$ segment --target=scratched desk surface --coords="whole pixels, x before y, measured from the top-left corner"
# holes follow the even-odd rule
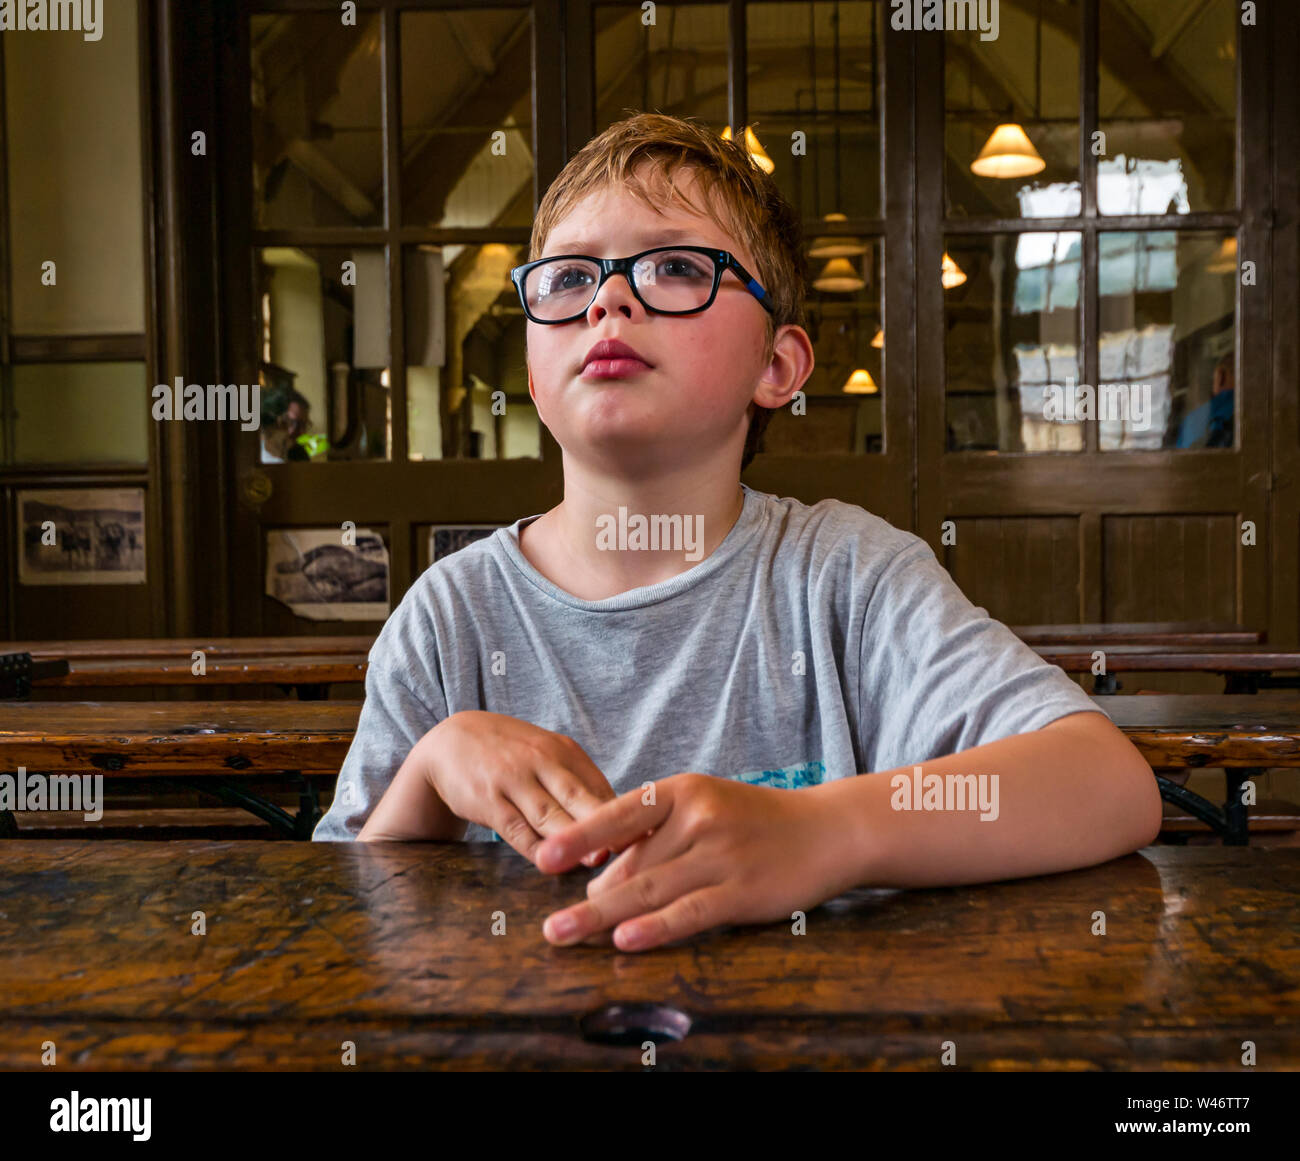
[[[1241,1070],[1242,1041],[1255,1042],[1259,1069],[1300,1069],[1300,849],[1154,847],[1097,868],[1000,884],[923,891],[859,890],[808,912],[803,936],[786,924],[718,931],[657,951],[630,955],[606,946],[550,947],[539,932],[545,914],[581,896],[587,872],[545,877],[508,848],[491,844],[9,842],[0,852],[0,1067],[37,1069],[44,1040],[57,1042],[60,1065],[72,1069],[339,1069],[343,1041],[354,1042],[359,1068],[641,1068],[643,1014],[632,1021],[628,1045],[585,1039],[583,1018],[616,1005],[652,1004],[664,1027],[691,1022],[683,1039],[658,1045],[657,1068],[939,1069],[942,1043],[955,1042],[958,1068]],[[206,913],[207,935],[190,933],[195,911]],[[1107,935],[1092,934],[1097,911],[1105,912]],[[504,914],[505,934],[491,932],[497,912]]]

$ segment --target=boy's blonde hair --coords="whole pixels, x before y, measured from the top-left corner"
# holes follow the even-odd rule
[[[617,122],[586,144],[567,164],[545,194],[534,221],[528,261],[539,259],[552,230],[582,198],[604,187],[620,185],[657,211],[666,200],[655,195],[667,189],[667,201],[678,195],[695,212],[710,217],[754,255],[756,268],[750,271],[771,296],[773,313],[765,312],[764,364],[772,359],[776,329],[787,324],[805,326],[804,299],[807,274],[800,218],[768,173],[759,168],[737,140],[727,140],[701,123],[657,113],[642,113]],[[741,468],[747,467],[759,450],[773,411],[753,404]],[[674,184],[675,172],[691,168],[707,204],[699,206]],[[650,166],[647,176],[635,173],[644,162]]]

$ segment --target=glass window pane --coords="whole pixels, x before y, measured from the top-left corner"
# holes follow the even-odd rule
[[[1098,206],[1102,214],[1179,214],[1235,208],[1236,90],[1236,53],[1239,4],[1234,0],[1204,0],[1196,4],[1145,4],[1103,8],[1099,47],[1099,127],[1104,135],[1104,153],[1099,157]]]
[[[385,253],[381,248],[287,247],[259,250],[259,297],[262,323],[259,354],[262,390],[261,462],[266,463],[318,460],[387,459],[391,442],[388,295]]]
[[[381,26],[379,13],[358,12],[357,26],[344,25],[336,12],[255,15],[250,18],[254,223],[259,228],[383,225],[384,215],[384,170],[382,148]]]
[[[1062,452],[1083,450],[1082,422],[1068,404],[1079,384],[1079,304],[1081,280],[1081,235],[1075,231],[947,237],[944,268],[947,450],[951,451]]]
[[[1101,450],[1233,447],[1235,440],[1235,306],[1237,261],[1235,236],[1219,232],[1152,231],[1099,234],[1099,390],[1095,401]]]
[[[977,31],[944,34],[946,195],[950,217],[1042,218],[1079,215],[1081,202],[1078,166],[1080,0],[1060,3],[1001,5],[998,36],[985,41]]]
[[[728,45],[727,9],[725,4],[657,6],[654,24],[644,24],[641,4],[602,4],[594,7],[596,132],[600,133],[610,125],[641,110],[697,118],[721,132],[727,123]]]
[[[884,335],[882,307],[883,299],[884,242],[881,238],[852,239],[863,251],[857,255],[808,259],[811,278],[807,308],[807,329],[814,346],[815,368],[803,388],[804,400],[794,400],[774,415],[764,436],[764,453],[779,455],[861,454],[883,452]]]
[[[853,218],[881,216],[881,147],[880,52],[876,4],[867,0],[838,3],[819,1],[812,3],[750,4],[747,9],[748,105],[751,122],[773,163],[773,178],[806,220],[838,212]],[[802,135],[802,153],[793,153],[796,132]]]
[[[137,9],[134,0],[113,5],[100,23],[101,41],[86,41],[80,32],[5,34],[4,53],[11,295],[11,332],[22,335],[141,333],[145,327],[144,258]],[[45,262],[53,262],[53,286],[42,280]]]
[[[534,174],[532,107],[532,16],[527,8],[490,8],[482,10],[450,10],[401,13],[401,210],[406,223],[441,227],[530,226],[533,214]]]
[[[527,245],[484,244],[480,245],[421,246],[405,252],[405,285],[409,456],[414,460],[449,458],[495,459],[541,456],[540,422],[528,390],[526,351],[526,319],[508,271],[527,259]]]
[[[59,464],[148,463],[149,392],[145,382],[146,367],[143,362],[100,362],[84,363],[15,365],[10,369],[14,410],[14,461],[20,464]]]

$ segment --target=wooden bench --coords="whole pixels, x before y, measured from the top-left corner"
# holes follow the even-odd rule
[[[1265,633],[1229,623],[1203,622],[1137,622],[1129,623],[1109,622],[1103,623],[1025,625],[1011,627],[1013,632],[1027,644],[1079,644],[1094,645],[1116,644],[1215,647],[1221,646],[1260,645],[1265,638]]]
[[[1225,680],[1224,694],[1255,693],[1261,689],[1300,689],[1300,651],[1249,645],[1216,647],[1096,643],[1092,644],[1043,642],[1031,646],[1040,657],[1072,674],[1091,674],[1095,662],[1094,651],[1104,652],[1105,673],[1096,675],[1093,693],[1098,694],[1114,693],[1122,688],[1115,675],[1122,673],[1160,672],[1211,673],[1223,676]]]
[[[46,773],[102,773],[118,778],[160,778],[207,791],[295,836],[308,838],[318,816],[320,779],[337,773],[350,747],[362,703],[354,701],[294,702],[231,702],[151,703],[5,703],[0,706],[0,772],[19,768]],[[1156,772],[1163,796],[1234,843],[1247,841],[1247,810],[1240,802],[1242,784],[1269,767],[1300,767],[1300,697],[1282,694],[1251,695],[1157,695],[1138,697],[1099,696],[1093,701],[1126,733]],[[283,771],[303,780],[297,816],[241,787],[240,780]],[[1222,809],[1159,772],[1224,767],[1227,787]]]
[[[274,685],[296,688],[300,700],[318,700],[326,696],[330,685],[363,681],[373,636],[337,636],[238,638],[142,639],[0,643],[0,654],[29,655],[37,666],[44,666],[47,674],[34,677],[30,684],[37,688],[121,688],[161,686]],[[203,672],[195,674],[195,652],[203,653]],[[52,669],[62,662],[62,673]]]
[[[68,671],[32,679],[33,686],[71,689],[150,687],[154,686],[273,685],[296,688],[300,700],[324,699],[331,685],[364,681],[372,638],[360,636],[294,638],[229,638],[59,642],[16,642],[0,645],[0,653],[29,654],[35,663],[66,663]],[[1043,659],[1073,674],[1091,674],[1099,648],[1105,655],[1105,674],[1096,675],[1093,693],[1113,693],[1122,688],[1117,674],[1147,672],[1217,673],[1225,678],[1225,693],[1254,693],[1261,689],[1300,689],[1300,651],[1270,648],[1246,640],[1260,633],[1212,625],[1178,629],[1178,622],[1118,625],[1024,626],[1017,631]],[[195,674],[193,653],[204,652],[204,672]],[[1044,640],[1048,631],[1067,633],[1067,639]]]

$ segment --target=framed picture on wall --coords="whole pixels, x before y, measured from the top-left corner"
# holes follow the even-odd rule
[[[22,585],[130,585],[146,583],[145,521],[145,493],[143,488],[108,489],[89,488],[74,490],[24,490],[17,493],[18,526],[21,538],[18,575]]]
[[[337,528],[267,530],[265,594],[289,607],[297,616],[316,621],[382,621],[389,613],[389,553],[382,537],[371,529],[358,528],[345,533]]]
[[[438,525],[430,527],[428,541],[428,558],[431,564],[457,551],[478,540],[484,539],[496,531],[498,525],[483,524],[481,525]]]

